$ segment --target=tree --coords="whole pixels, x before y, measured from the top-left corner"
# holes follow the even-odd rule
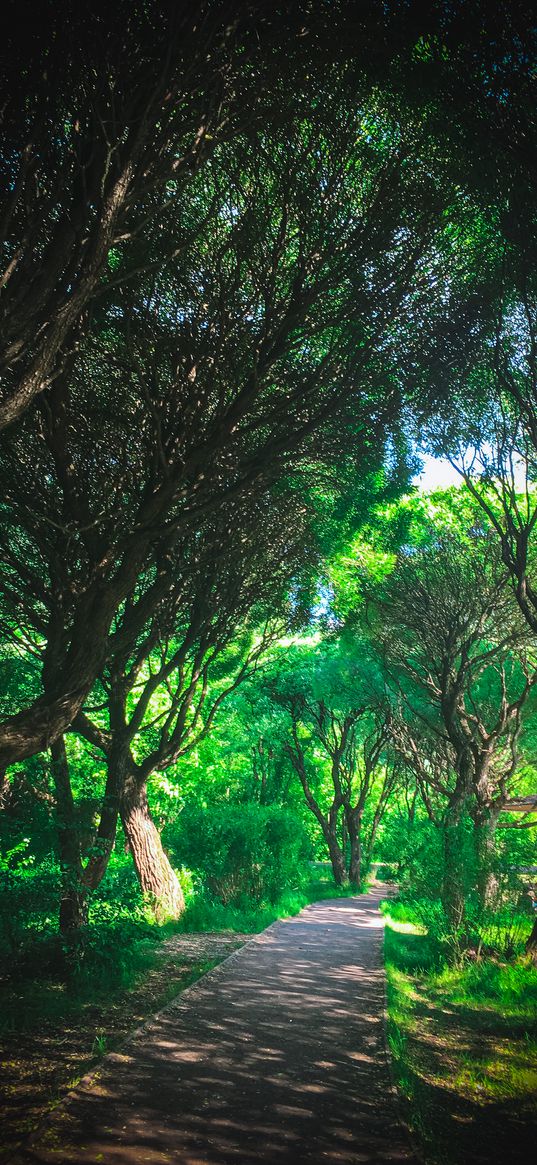
[[[284,671],[269,683],[274,701],[286,710],[290,723],[289,737],[285,749],[302,788],[307,805],[321,829],[328,851],[336,884],[360,884],[365,850],[365,864],[369,863],[378,828],[397,779],[397,769],[387,749],[389,711],[382,704],[377,670],[364,645],[353,649],[343,643],[333,649],[321,643],[292,655]],[[368,814],[367,839],[364,844],[364,820]]]
[[[0,428],[13,424],[40,394],[48,390],[87,334],[95,307],[117,284],[140,274],[140,235],[150,227],[160,232],[169,219],[170,207],[188,199],[190,185],[219,142],[272,115],[281,116],[286,94],[281,82],[282,61],[289,94],[303,55],[302,43],[292,35],[299,12],[256,21],[255,8],[219,0],[215,3],[139,3],[95,4],[87,11],[69,0],[61,4],[46,2],[30,16],[25,5],[8,3],[3,37],[4,143],[1,162],[6,194],[1,236],[4,252],[0,370],[2,378]],[[153,256],[147,248],[141,259],[141,270],[149,270],[173,257],[179,241],[168,238],[163,252]]]
[[[412,112],[338,62],[311,75],[293,109],[276,93],[277,118],[212,139],[199,167],[186,163],[188,198],[181,180],[166,182],[164,212],[154,215],[150,187],[148,214],[133,209],[132,238],[117,237],[110,258],[113,270],[94,301],[80,343],[69,342],[50,383],[11,431],[2,451],[3,524],[2,549],[7,569],[3,588],[4,632],[17,642],[24,633],[42,667],[33,699],[0,726],[0,767],[5,767],[45,747],[69,728],[106,660],[114,615],[142,577],[150,591],[161,586],[148,564],[158,559],[159,547],[191,528],[224,498],[233,499],[265,476],[345,456],[371,461],[375,447],[396,436],[402,396],[415,376],[400,357],[416,320],[450,314],[460,298],[454,284],[448,299],[435,297],[435,271],[443,271],[454,246],[444,210],[453,200],[451,162],[429,140],[427,119]]]
[[[445,864],[444,905],[452,925],[459,926],[464,912],[463,879],[461,869],[460,828],[463,814],[469,809],[474,821],[479,896],[485,902],[493,892],[491,859],[498,816],[507,802],[517,770],[519,737],[522,711],[537,678],[528,634],[513,602],[508,580],[491,533],[481,523],[457,530],[452,516],[452,528],[442,529],[442,512],[439,506],[439,526],[429,531],[430,541],[419,549],[407,546],[400,555],[396,569],[387,578],[376,600],[383,627],[379,629],[389,660],[397,665],[399,680],[401,694],[410,711],[413,728],[409,728],[404,715],[397,738],[406,761],[414,767],[424,800],[430,786],[448,802],[442,818]]]
[[[159,915],[179,915],[184,905],[179,882],[162,847],[159,831],[152,820],[147,790],[152,774],[172,768],[206,737],[224,700],[251,674],[285,620],[290,618],[288,594],[293,578],[306,564],[313,550],[307,506],[298,518],[287,509],[285,492],[249,500],[247,517],[236,504],[203,524],[192,537],[176,544],[163,565],[168,585],[161,599],[145,609],[146,621],[134,643],[126,630],[137,595],[132,595],[115,622],[112,653],[86,708],[77,717],[72,728],[105,756],[107,774],[99,824],[90,858],[83,870],[75,835],[70,837],[72,861],[70,876],[76,902],[84,895],[84,887],[95,887],[103,877],[114,842],[119,814],[141,886]]]

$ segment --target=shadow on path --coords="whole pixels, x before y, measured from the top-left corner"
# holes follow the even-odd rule
[[[53,1161],[61,1165],[104,1161],[104,1165],[180,1165],[219,1165],[269,1162],[273,1165],[330,1162],[351,1165],[414,1161],[397,1117],[383,1045],[384,973],[382,967],[382,919],[378,910],[381,888],[366,896],[328,901],[309,906],[296,918],[276,923],[188,990],[130,1040],[121,1052],[106,1057],[99,1073],[83,1081],[59,1109],[43,1133],[14,1158],[18,1165]]]

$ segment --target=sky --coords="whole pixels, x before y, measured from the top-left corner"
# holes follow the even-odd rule
[[[429,491],[436,489],[443,489],[453,485],[461,485],[462,477],[446,458],[436,458],[419,450],[419,455],[423,463],[422,471],[413,477],[412,481],[420,490]],[[526,490],[526,476],[527,464],[519,457],[515,458],[514,481],[516,488],[522,492]]]
[[[443,489],[453,485],[460,485],[462,478],[446,458],[436,458],[424,453],[419,453],[423,463],[423,470],[412,479],[414,484],[420,489],[426,491],[437,489]]]

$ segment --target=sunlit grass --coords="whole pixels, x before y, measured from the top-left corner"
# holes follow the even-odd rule
[[[228,930],[244,933],[256,933],[264,929],[279,919],[296,915],[306,906],[317,901],[342,897],[352,897],[361,891],[355,887],[337,886],[330,878],[321,878],[307,883],[304,887],[284,893],[276,903],[254,904],[248,901],[233,905],[225,905],[217,900],[202,894],[195,895],[188,904],[185,912],[177,926],[181,932]]]
[[[425,926],[408,921],[404,921],[392,918],[389,913],[385,917],[387,926],[392,930],[398,933],[405,934],[425,935],[427,932]]]
[[[407,1103],[408,1119],[422,1143],[427,1161],[458,1165],[468,1159],[466,1139],[470,1130],[476,1140],[491,1138],[494,1153],[494,1133],[489,1126],[490,1113],[512,1111],[514,1122],[527,1120],[528,1107],[537,1106],[537,969],[522,958],[512,962],[486,959],[446,967],[440,948],[410,910],[406,925],[403,903],[386,903],[385,957],[387,973],[388,1039],[398,1086]]]
[[[526,1095],[531,1096],[537,1095],[537,1039],[524,1041],[517,1053],[512,1049],[498,1043],[493,1047],[491,1054],[480,1058],[463,1056],[460,1070],[451,1082],[451,1087],[458,1093],[484,1100],[488,1099],[500,1101],[510,1098],[517,1099]]]

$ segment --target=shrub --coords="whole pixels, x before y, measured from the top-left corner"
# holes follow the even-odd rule
[[[398,877],[397,863],[382,862],[376,865],[376,880],[380,882],[396,882]]]
[[[24,838],[0,855],[0,956],[7,958],[17,954],[28,940],[56,930],[59,900],[58,893],[60,874],[58,865],[53,855],[48,855],[38,862],[30,849],[28,839]]]
[[[275,903],[287,889],[298,888],[307,878],[305,862],[308,852],[308,843],[301,823],[291,811],[277,806],[244,805],[223,803],[204,810],[196,806],[186,806],[175,823],[167,828],[165,838],[177,866],[185,863],[196,874],[213,897],[225,905],[240,906],[246,904]]]

